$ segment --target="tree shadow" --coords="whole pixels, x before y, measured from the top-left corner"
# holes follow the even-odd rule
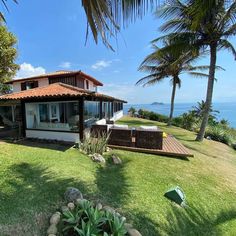
[[[236,210],[222,211],[216,216],[212,213],[211,214],[204,211],[204,206],[196,207],[190,206],[186,208],[182,208],[172,205],[171,210],[168,212],[166,224],[158,228],[158,232],[159,231],[157,235],[166,235],[175,236],[180,235],[178,236],[187,235],[191,236],[202,235],[210,235],[208,236],[217,235],[223,235],[224,233],[221,227],[216,227],[221,224],[236,219]]]
[[[132,212],[132,217],[135,228],[137,228],[143,236],[156,236],[160,235],[158,231],[158,227],[159,227],[157,223],[152,220],[151,218],[147,217],[145,212],[134,211],[134,215]]]
[[[106,162],[105,166],[101,166],[97,169],[96,174],[96,182],[98,190],[97,196],[103,203],[108,204],[112,204],[113,207],[122,207],[129,195],[129,185],[127,181],[127,177],[125,176],[124,171],[126,165],[129,161],[125,160],[119,165],[115,165],[111,163],[111,161]]]
[[[48,217],[63,204],[63,194],[68,186],[73,186],[79,189],[89,197],[90,193],[83,182],[78,182],[71,178],[62,178],[58,175],[56,176],[46,168],[36,164],[23,163],[15,164],[9,167],[6,171],[8,176],[7,181],[3,182],[0,188],[0,213],[1,211],[0,220],[0,228],[2,235],[16,235],[20,236],[37,235],[44,235],[48,223]]]

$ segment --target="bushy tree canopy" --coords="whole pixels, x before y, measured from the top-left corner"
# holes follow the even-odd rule
[[[6,87],[2,85],[4,84],[2,83],[9,81],[15,74],[19,67],[15,62],[17,55],[17,50],[15,46],[17,41],[16,37],[10,32],[7,30],[6,26],[2,23],[0,23],[0,89],[1,91],[6,89]]]

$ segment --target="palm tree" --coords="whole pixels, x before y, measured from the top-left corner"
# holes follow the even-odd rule
[[[82,0],[82,5],[85,11],[87,18],[87,36],[88,34],[88,28],[90,28],[94,39],[97,44],[99,35],[103,42],[108,48],[112,49],[108,39],[109,36],[114,36],[118,33],[120,29],[120,25],[123,23],[124,26],[129,23],[135,21],[138,17],[142,17],[146,13],[149,8],[152,9],[156,6],[156,0]]]
[[[205,66],[198,66],[193,67],[191,64],[196,60],[196,55],[195,57],[192,53],[188,53],[184,50],[181,51],[177,50],[168,51],[164,50],[164,51],[155,45],[153,45],[154,52],[147,56],[141,64],[139,68],[139,72],[140,71],[151,73],[150,74],[140,79],[136,84],[137,85],[149,86],[160,82],[167,78],[171,78],[172,91],[171,100],[171,105],[169,118],[168,125],[171,125],[174,111],[174,104],[176,92],[176,88],[181,86],[181,82],[180,75],[187,72],[188,73],[195,76],[207,77],[207,75],[194,70],[203,70],[209,68]],[[164,42],[164,48],[172,45],[171,39]]]
[[[162,17],[167,20],[160,29],[164,32],[172,32],[167,35],[156,39],[156,41],[169,37],[177,39],[178,44],[170,46],[167,50],[174,48],[188,47],[190,50],[209,51],[210,53],[210,62],[208,82],[204,113],[200,129],[196,139],[198,141],[202,141],[204,137],[205,132],[208,121],[210,109],[212,102],[217,56],[217,51],[223,49],[229,50],[234,56],[236,59],[236,52],[232,44],[227,40],[232,36],[236,34],[236,2],[228,0],[187,0],[183,1],[179,0],[171,0],[170,4],[166,4],[158,14]]]

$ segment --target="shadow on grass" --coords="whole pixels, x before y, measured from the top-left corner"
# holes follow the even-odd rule
[[[0,210],[1,214],[0,217],[1,235],[16,235],[20,236],[37,235],[45,235],[45,228],[48,223],[48,218],[50,214],[61,206],[63,199],[63,194],[68,186],[73,186],[79,188],[85,195],[85,196],[90,194],[84,183],[75,181],[73,178],[61,178],[52,174],[48,169],[39,165],[29,164],[24,162],[22,163],[12,165],[6,172],[8,176],[7,181],[2,184],[0,192]]]
[[[106,204],[112,204],[113,207],[122,207],[122,206],[128,198],[129,194],[129,186],[127,181],[127,177],[125,176],[124,171],[125,165],[129,162],[127,161],[123,161],[123,163],[119,165],[115,165],[111,163],[110,158],[109,160],[104,167],[102,166],[98,167],[96,174],[96,182],[98,190],[98,196],[101,201]]]
[[[173,205],[167,216],[167,222],[164,226],[158,227],[159,233],[158,231],[157,235],[169,235],[173,236],[180,235],[178,236],[187,235],[191,236],[200,235],[210,235],[208,236],[217,235],[224,235],[222,228],[218,226],[229,221],[236,219],[236,210],[226,211],[222,211],[215,217],[213,213],[211,214],[204,212],[204,207],[188,207],[185,209],[174,206]]]
[[[15,144],[24,146],[40,148],[47,149],[49,149],[64,152],[71,148],[74,145],[72,144],[60,142],[56,142],[54,143],[44,140],[35,140],[25,139],[17,142]],[[9,143],[14,144],[11,140],[4,140]]]

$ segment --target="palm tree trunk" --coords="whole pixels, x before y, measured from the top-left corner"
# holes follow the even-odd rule
[[[214,86],[215,74],[216,63],[217,55],[217,45],[218,44],[214,43],[210,45],[210,65],[208,82],[207,93],[206,97],[205,108],[201,125],[200,130],[196,138],[196,141],[203,141],[205,133],[206,128],[208,123],[209,115],[212,102],[213,90]]]
[[[176,89],[176,83],[174,78],[173,81],[173,86],[172,90],[171,103],[170,113],[168,122],[168,126],[171,126],[172,122],[173,115],[174,109],[174,104]]]

